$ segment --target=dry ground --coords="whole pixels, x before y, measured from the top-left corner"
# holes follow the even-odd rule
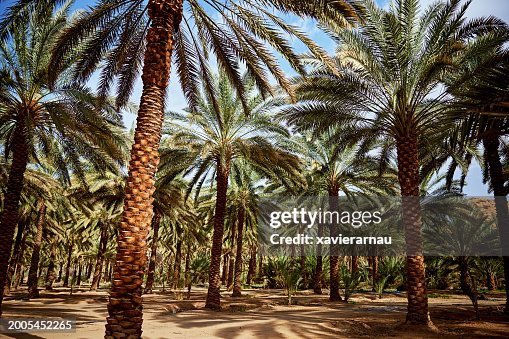
[[[349,303],[329,303],[326,295],[316,296],[307,291],[299,293],[294,299],[297,305],[288,306],[282,290],[246,289],[242,298],[231,298],[227,292],[223,292],[223,311],[216,312],[203,309],[206,290],[202,288],[193,290],[190,300],[185,300],[185,293],[161,292],[145,296],[143,338],[280,338],[358,338],[362,337],[449,338],[509,337],[509,319],[501,314],[504,297],[503,293],[489,293],[486,300],[480,301],[482,321],[475,321],[471,304],[467,298],[449,291],[430,291],[430,309],[432,320],[440,330],[439,334],[414,328],[399,327],[404,322],[406,307],[406,297],[404,293],[387,294],[381,301],[371,293],[355,293]],[[73,318],[77,320],[77,332],[63,334],[36,332],[28,334],[0,334],[2,338],[101,338],[104,334],[104,325],[106,314],[107,291],[89,292],[84,289],[76,291],[69,295],[70,290],[61,288],[53,292],[42,291],[40,299],[22,300],[23,290],[6,298],[3,305],[3,318],[29,317],[38,318]]]

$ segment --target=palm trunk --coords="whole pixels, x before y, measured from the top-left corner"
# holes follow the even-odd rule
[[[24,235],[24,231],[26,223],[25,221],[21,222],[21,220],[18,224],[16,238],[14,245],[14,251],[11,257],[8,269],[7,277],[5,287],[4,295],[8,295],[10,292],[11,283],[20,259],[24,248],[26,235]]]
[[[26,249],[26,240],[27,234],[26,231],[21,242],[21,247],[19,251],[18,250],[18,255],[16,260],[15,279],[14,284],[13,286],[15,290],[18,288],[20,281],[21,272],[23,269],[23,256]]]
[[[308,287],[307,275],[306,266],[305,246],[304,244],[300,244],[300,253],[301,251],[300,260],[300,268],[302,281],[302,285],[304,289],[307,289]]]
[[[253,246],[250,251],[250,257],[248,267],[248,271],[246,279],[246,283],[247,285],[251,285],[253,277],[255,273],[256,267],[256,248]]]
[[[240,207],[238,218],[237,235],[237,243],[235,263],[234,282],[232,297],[240,297],[241,295],[242,283],[241,279],[243,262],[242,259],[243,235],[244,226],[245,212],[244,207]]]
[[[416,136],[413,133],[408,136],[404,136],[397,139],[398,180],[400,185],[402,198],[402,221],[405,228],[405,234],[407,257],[406,263],[407,269],[407,283],[408,289],[407,296],[408,300],[406,324],[415,324],[432,325],[429,315],[428,306],[428,300],[426,292],[426,286],[424,260],[422,253],[421,216],[419,196],[419,164],[418,145]]]
[[[63,287],[68,287],[69,285],[69,281],[71,266],[72,253],[74,245],[73,243],[70,243],[68,248],[67,265],[66,263],[65,274],[63,283]]]
[[[491,291],[492,291],[496,290],[497,286],[496,278],[494,273],[493,272],[489,272],[487,275],[487,289]]]
[[[463,293],[469,297],[473,305],[477,320],[481,319],[478,307],[478,299],[476,287],[471,284],[469,280],[470,274],[469,270],[468,257],[460,256],[458,258],[460,273],[460,282],[461,288]]]
[[[507,194],[507,190],[504,186],[504,174],[502,165],[500,160],[499,149],[500,144],[499,135],[496,131],[490,131],[483,139],[483,144],[488,167],[488,171],[490,178],[490,182],[493,188],[493,192],[495,200],[496,213],[498,230],[502,251],[504,267],[504,277],[506,282],[505,286],[506,294],[506,302],[505,313],[509,315],[509,282],[509,255],[508,246],[509,242],[509,213],[506,196]]]
[[[144,292],[148,294],[152,293],[154,283],[154,279],[156,264],[157,255],[158,237],[158,233],[161,219],[161,215],[158,212],[154,213],[152,225],[153,227],[153,235],[151,249],[151,253],[148,271],[146,284]]]
[[[43,228],[45,220],[46,206],[44,202],[40,202],[39,214],[37,221],[37,231],[33,247],[29,272],[28,279],[28,294],[29,298],[39,297],[38,284],[38,270],[40,255],[40,251],[42,242]]]
[[[109,260],[105,260],[106,263],[103,274],[102,275],[102,281],[106,283],[107,281],[108,283],[109,271],[110,262]]]
[[[258,266],[257,274],[257,278],[258,278],[262,277],[264,273],[263,270],[263,259],[264,259],[262,255],[259,255]]]
[[[339,291],[339,258],[337,254],[337,247],[330,247],[330,293],[329,300],[333,302],[342,300]],[[339,189],[336,187],[329,187],[328,193],[329,195],[329,205],[330,211],[338,211],[339,207],[339,197],[338,199]],[[331,238],[339,235],[338,231],[337,226],[332,223],[330,226],[330,234]]]
[[[359,260],[358,256],[354,256],[356,255],[352,256],[351,257],[351,272],[355,274],[356,273],[358,272],[359,266]]]
[[[323,265],[322,248],[322,245],[318,243],[317,247],[316,266],[314,274],[314,283],[313,290],[315,294],[317,294],[321,295],[322,293]],[[318,232],[317,236],[322,238],[323,234],[323,225],[318,225]]]
[[[16,277],[14,284],[14,288],[16,291],[22,282],[24,274],[25,269],[24,265],[20,263],[20,264],[18,267]]]
[[[89,260],[86,271],[86,277],[87,281],[89,281],[92,275],[93,261],[91,260]]]
[[[57,283],[61,281],[62,280],[63,268],[63,263],[64,262],[60,263],[59,267],[59,271],[57,279]]]
[[[55,265],[57,246],[57,241],[55,240],[54,239],[51,245],[50,260],[45,281],[46,286],[46,290],[52,290],[53,288],[52,286],[54,282],[56,277],[55,270]]]
[[[227,253],[226,252],[223,256],[223,261],[221,279],[221,283],[222,285],[226,285],[227,274],[228,270],[228,260],[229,254]]]
[[[97,290],[100,284],[101,276],[102,271],[104,262],[104,257],[107,249],[108,235],[108,228],[106,224],[101,224],[101,231],[98,251],[98,255],[97,253],[95,268],[91,285],[90,291],[94,291]]]
[[[374,256],[372,257],[371,258],[371,279],[373,284],[375,284],[378,280],[378,262],[379,264],[378,256]]]
[[[190,271],[191,250],[191,243],[192,242],[188,241],[186,253],[185,264],[184,277],[185,281],[184,286],[188,286],[188,284],[190,280],[189,273],[190,275],[189,269]]]
[[[228,271],[227,276],[227,290],[229,291],[232,287],[233,283],[233,279],[235,263],[235,258],[233,257],[233,253],[231,253],[229,257]]]
[[[211,309],[220,310],[220,289],[221,285],[220,276],[220,270],[222,247],[224,228],[224,219],[227,199],[228,179],[230,166],[229,159],[225,159],[225,164],[222,163],[222,159],[217,159],[217,173],[216,177],[217,183],[217,187],[214,222],[214,229],[212,239],[211,259],[209,277],[209,284],[205,307]]]
[[[21,193],[23,186],[23,179],[26,169],[28,161],[28,146],[26,145],[24,132],[25,126],[25,115],[21,111],[14,134],[12,151],[13,157],[9,173],[6,192],[4,197],[5,199],[3,210],[0,217],[0,244],[0,317],[2,313],[1,306],[3,301],[4,291],[4,287],[6,284],[8,267],[10,259],[15,228],[18,221],[18,209]]]
[[[148,0],[148,16],[151,21],[146,38],[146,46],[142,76],[143,88],[129,166],[124,205],[117,240],[117,251],[108,306],[108,313],[105,338],[128,336],[141,337],[142,315],[142,285],[147,262],[146,253],[146,239],[149,233],[153,207],[154,179],[159,159],[158,150],[161,137],[166,89],[168,85],[174,41],[173,33],[179,27],[183,13],[183,0]]]
[[[80,261],[78,265],[78,269],[77,280],[76,285],[79,286],[81,285],[82,272],[83,264],[80,259]]]
[[[181,269],[182,248],[182,241],[178,239],[176,248],[175,261],[173,275],[173,289],[175,289],[179,288],[180,273]]]

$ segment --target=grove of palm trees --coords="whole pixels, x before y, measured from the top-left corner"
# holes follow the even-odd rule
[[[0,282],[0,336],[20,338],[216,338],[499,337],[509,337],[509,24],[509,5],[503,0],[361,0],[131,0],[63,1],[9,0],[0,3]]]

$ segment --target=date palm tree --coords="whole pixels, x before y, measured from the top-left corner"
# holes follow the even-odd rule
[[[509,211],[507,207],[507,195],[509,191],[507,187],[508,178],[505,169],[508,157],[507,147],[504,139],[509,133],[508,107],[509,95],[509,49],[494,45],[482,58],[478,58],[467,65],[467,69],[477,69],[475,76],[470,76],[466,82],[454,89],[453,93],[456,98],[456,105],[460,111],[466,111],[471,114],[459,124],[459,132],[455,140],[458,148],[464,152],[467,160],[477,159],[483,169],[483,183],[489,183],[490,191],[494,194],[497,219],[497,224],[504,265],[504,278],[509,281],[509,251],[506,246],[509,242]],[[509,314],[509,286],[506,284],[506,303],[505,312]],[[509,41],[509,28],[506,27],[506,41]],[[483,154],[482,158],[476,156],[477,151],[481,152],[481,144]],[[467,161],[464,165],[467,169],[471,161]],[[462,72],[451,78],[462,77]],[[454,171],[456,167],[452,166],[450,172]]]
[[[283,12],[293,11],[299,15],[320,18],[340,25],[357,20],[359,9],[352,0],[332,1],[320,0],[312,3],[288,0],[252,0],[234,2],[191,0],[133,0],[127,1],[103,0],[95,7],[83,13],[70,28],[65,31],[58,46],[54,50],[55,69],[69,55],[68,51],[73,49],[85,41],[75,72],[79,79],[88,79],[102,59],[106,59],[98,91],[105,95],[110,88],[114,78],[118,78],[117,107],[126,103],[140,69],[143,87],[127,181],[125,205],[118,242],[117,261],[109,304],[109,314],[106,336],[118,333],[141,335],[142,311],[142,284],[146,263],[146,241],[152,216],[152,195],[154,191],[155,174],[159,161],[158,149],[160,142],[166,89],[170,77],[171,63],[175,63],[181,86],[191,108],[195,108],[198,102],[200,77],[209,88],[213,88],[213,78],[207,64],[207,57],[210,51],[215,55],[218,65],[234,85],[244,107],[247,108],[246,91],[242,84],[240,69],[242,63],[253,77],[262,93],[274,93],[266,71],[275,77],[279,85],[291,93],[292,89],[276,60],[263,42],[267,42],[285,57],[294,68],[304,72],[303,63],[287,43],[283,33],[287,33],[301,40],[327,64],[328,59],[319,46],[296,28],[289,25],[271,10],[270,5]],[[26,5],[18,9],[18,15],[23,12]]]
[[[242,288],[243,247],[245,246],[246,231],[256,231],[258,210],[258,204],[263,188],[261,177],[251,170],[248,164],[240,162],[233,168],[232,175],[232,186],[228,195],[229,203],[227,214],[231,224],[235,225],[233,235],[236,239],[235,244],[236,248],[235,255],[234,267],[233,288],[232,297],[240,297]]]
[[[59,32],[68,25],[67,16],[70,3],[53,14],[55,8],[51,7],[49,12],[34,14],[21,19],[11,26],[7,38],[0,44],[0,69],[2,69],[0,100],[0,140],[4,141],[3,151],[7,158],[12,157],[6,193],[6,200],[0,219],[0,285],[4,287],[15,228],[18,218],[18,207],[27,165],[43,157],[53,163],[61,176],[69,181],[69,170],[79,175],[82,171],[80,165],[82,159],[90,159],[97,170],[110,167],[115,168],[118,164],[112,160],[121,158],[121,142],[113,130],[121,125],[119,116],[113,111],[102,110],[96,99],[86,87],[74,85],[69,81],[66,73],[71,67],[70,63],[63,64],[59,71],[51,70],[55,80],[52,84],[48,78],[51,49]],[[4,295],[0,294],[0,306]]]
[[[227,194],[231,169],[241,159],[250,164],[254,171],[277,182],[285,180],[303,181],[300,172],[300,160],[291,151],[288,131],[282,124],[276,123],[270,113],[279,102],[275,100],[266,101],[255,91],[253,82],[248,76],[243,79],[244,86],[251,89],[247,116],[244,112],[242,101],[224,76],[220,76],[215,82],[213,90],[206,93],[195,111],[183,113],[170,113],[168,128],[164,131],[171,136],[171,144],[181,148],[188,147],[188,157],[195,159],[188,172],[193,175],[189,187],[196,187],[198,195],[204,181],[215,178],[216,192],[208,293],[206,301],[206,308],[220,309],[220,267],[224,228],[225,213],[227,205]]]
[[[397,162],[399,183],[405,206],[402,211],[407,245],[407,262],[408,302],[407,323],[433,326],[429,316],[425,282],[424,259],[422,253],[421,222],[419,201],[420,159],[435,153],[434,148],[439,145],[444,134],[459,117],[454,110],[448,109],[453,98],[450,94],[452,88],[461,85],[476,69],[467,69],[463,66],[493,47],[501,44],[505,23],[493,17],[468,20],[464,16],[469,3],[461,4],[459,0],[435,3],[420,11],[418,0],[397,0],[387,11],[377,7],[373,1],[363,1],[366,8],[364,25],[356,30],[338,30],[331,34],[341,43],[338,49],[336,59],[338,71],[336,76],[320,66],[307,78],[302,81],[299,91],[301,103],[288,111],[289,121],[308,129],[323,130],[333,123],[343,126],[343,133],[336,142],[355,143],[363,139],[365,145],[382,140],[386,146],[380,148],[380,159],[389,159],[395,150]],[[447,75],[462,70],[464,76],[446,84]],[[353,133],[344,133],[348,128]]]
[[[393,191],[395,177],[390,178],[391,173],[387,168],[384,174],[379,171],[379,161],[375,157],[359,154],[357,145],[344,147],[340,145],[335,145],[330,142],[333,137],[341,133],[341,129],[329,129],[316,136],[309,132],[299,139],[299,144],[304,146],[303,150],[309,169],[309,185],[307,195],[319,195],[325,193],[330,197],[330,204],[337,204],[337,198],[341,192],[348,197],[360,194],[380,194]],[[339,257],[331,252],[330,261],[330,301],[337,301],[342,300],[339,291]],[[318,255],[315,273],[314,286],[315,293],[321,294],[322,256]],[[324,230],[319,230],[320,234]]]

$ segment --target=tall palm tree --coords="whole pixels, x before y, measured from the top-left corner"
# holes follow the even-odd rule
[[[193,174],[190,187],[196,186],[198,194],[201,187],[207,179],[215,178],[216,188],[216,195],[214,217],[214,228],[212,238],[211,261],[206,308],[220,309],[220,264],[221,260],[225,213],[227,205],[227,193],[231,168],[237,166],[236,162],[241,159],[249,163],[255,171],[278,182],[284,178],[297,181],[301,178],[300,169],[300,160],[291,151],[288,132],[282,124],[275,123],[270,114],[279,101],[275,100],[266,101],[255,91],[253,81],[248,76],[243,79],[244,86],[251,89],[247,116],[240,97],[234,94],[234,90],[225,76],[219,76],[212,91],[207,92],[195,111],[182,114],[178,113],[168,114],[171,119],[167,131],[171,136],[171,142],[178,147],[188,147],[188,157],[195,159],[188,172]],[[171,121],[180,121],[180,123],[171,123]]]
[[[305,42],[316,55],[326,62],[327,58],[320,47],[296,28],[287,24],[266,6],[275,5],[280,11],[291,11],[341,24],[357,20],[358,10],[353,1],[345,0],[333,2],[322,0],[309,4],[305,2],[286,0],[225,2],[217,0],[206,1],[196,0],[153,0],[104,1],[85,13],[64,34],[54,53],[55,68],[68,55],[67,51],[86,40],[76,71],[79,78],[86,79],[91,75],[102,58],[107,58],[101,76],[100,93],[106,94],[111,86],[113,77],[118,76],[117,106],[124,104],[132,91],[134,82],[143,63],[142,74],[143,87],[126,187],[125,211],[122,219],[112,291],[110,296],[107,335],[135,329],[136,335],[141,335],[142,311],[141,285],[145,265],[146,241],[152,216],[152,195],[154,191],[155,174],[159,161],[158,150],[160,141],[166,90],[170,75],[172,60],[175,62],[183,91],[191,108],[196,107],[199,95],[199,78],[211,89],[213,80],[206,61],[210,50],[215,55],[219,66],[235,86],[243,105],[247,107],[245,96],[246,92],[242,85],[239,61],[243,62],[263,93],[273,93],[272,87],[266,75],[266,69],[273,75],[281,86],[292,93],[291,87],[276,61],[262,41],[268,42],[288,60],[293,67],[304,71],[302,62],[292,50],[281,32],[289,33]],[[216,19],[216,13],[221,19],[220,23]]]
[[[380,158],[389,159],[395,148],[398,170],[398,178],[405,207],[402,211],[407,247],[407,262],[408,300],[407,323],[432,325],[429,317],[422,249],[420,208],[419,202],[420,160],[423,156],[435,153],[434,147],[442,141],[443,132],[452,127],[458,116],[449,110],[449,104],[453,98],[449,95],[450,89],[460,85],[475,69],[468,70],[453,83],[445,84],[447,74],[465,70],[463,66],[503,40],[502,35],[505,25],[502,21],[494,18],[467,20],[464,15],[469,3],[462,5],[459,0],[434,3],[420,12],[417,0],[396,0],[388,11],[378,8],[373,1],[367,0],[364,25],[356,30],[338,30],[332,34],[341,44],[338,49],[336,60],[338,70],[337,75],[319,68],[301,83],[300,90],[302,103],[288,113],[289,121],[307,128],[322,129],[328,128],[332,122],[343,126],[343,135],[338,137],[338,141],[357,143],[361,139],[366,139],[366,145],[376,139],[386,138],[385,147],[380,148]],[[344,133],[349,127],[352,133]]]
[[[18,206],[23,185],[23,177],[29,162],[37,162],[41,155],[52,161],[62,176],[69,179],[69,169],[78,174],[82,173],[80,167],[81,159],[90,159],[97,170],[107,167],[117,168],[117,163],[112,158],[120,159],[122,142],[117,138],[113,128],[120,128],[120,117],[113,111],[101,110],[96,99],[86,87],[73,85],[69,81],[66,73],[72,66],[68,63],[61,67],[59,71],[49,69],[51,49],[59,32],[67,26],[67,17],[70,3],[54,14],[54,6],[46,12],[30,15],[17,21],[15,25],[10,27],[9,36],[0,46],[0,67],[6,76],[1,78],[3,91],[0,96],[0,139],[5,141],[4,151],[6,156],[12,155],[11,166],[7,186],[5,207],[0,217],[0,285],[4,287],[15,227],[18,220]],[[50,83],[48,77],[49,71],[56,78],[56,82]],[[0,293],[0,306],[3,297]]]

